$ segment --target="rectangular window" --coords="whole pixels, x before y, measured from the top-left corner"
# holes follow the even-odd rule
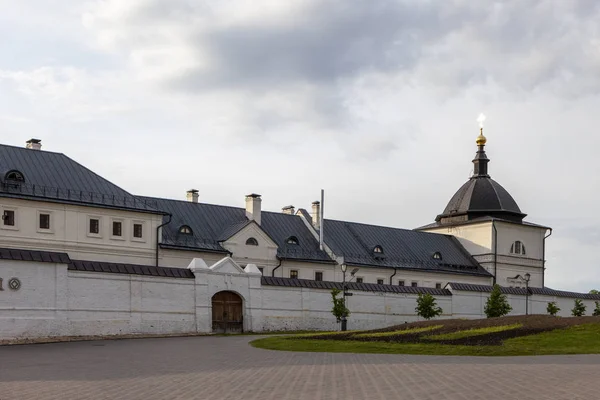
[[[378,278],[377,280],[377,284],[382,285],[384,284],[384,279]]]
[[[100,224],[100,223],[99,219],[91,218],[89,221],[89,233],[94,234],[99,234],[100,228],[99,230]]]
[[[418,287],[418,282],[413,282],[415,281],[411,282],[411,286],[414,287]]]
[[[323,281],[323,272],[315,272],[315,281]]]
[[[441,289],[442,288],[442,284],[440,283],[436,283],[436,289]]]
[[[39,228],[42,229],[50,229],[50,216],[51,215],[42,213],[40,214],[39,215]]]
[[[294,279],[298,279],[298,270],[290,270],[290,278]]]
[[[133,225],[133,234],[134,238],[142,238],[143,236],[143,225],[141,224],[137,224],[137,223]]]
[[[15,211],[9,210],[4,210],[2,218],[3,220],[3,224],[6,226],[15,226]]]
[[[112,234],[114,236],[118,236],[118,237],[122,236],[122,222],[118,221],[113,221]]]
[[[363,277],[357,277],[356,280],[357,283],[363,283]]]
[[[405,281],[401,280],[399,282],[398,280],[398,285],[401,286],[405,286]]]

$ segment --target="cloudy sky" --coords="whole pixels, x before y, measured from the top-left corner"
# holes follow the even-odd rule
[[[61,151],[133,193],[183,199],[186,189],[197,188],[203,202],[242,206],[245,193],[262,193],[264,209],[276,211],[287,204],[308,208],[325,188],[327,217],[407,228],[431,223],[454,193],[470,176],[478,127],[476,117],[485,112],[491,175],[514,196],[529,221],[555,227],[547,248],[547,286],[575,290],[600,289],[600,263],[595,254],[600,247],[598,153],[600,135],[600,1],[516,0],[478,2],[466,0],[121,0],[87,1],[79,0],[0,0],[0,130],[3,143],[21,145],[31,137],[43,139],[44,150]]]

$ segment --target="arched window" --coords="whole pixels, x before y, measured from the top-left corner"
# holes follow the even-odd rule
[[[374,253],[379,254],[383,254],[384,251],[383,250],[382,246],[378,245],[374,247],[373,252]]]
[[[437,260],[442,260],[442,254],[440,252],[436,252],[433,254],[433,258]]]
[[[179,233],[185,235],[193,235],[193,230],[187,225],[182,225],[179,229]]]
[[[20,182],[25,182],[24,176],[20,171],[14,170],[10,170],[12,171],[7,172],[5,176],[5,180],[7,181]]]
[[[292,245],[298,245],[299,243],[299,242],[298,238],[294,236],[291,236],[286,239],[286,243]]]
[[[249,246],[258,246],[258,241],[253,237],[251,237],[247,239],[245,244]]]
[[[511,246],[510,253],[513,254],[526,255],[526,249],[524,245],[521,241],[515,241]]]

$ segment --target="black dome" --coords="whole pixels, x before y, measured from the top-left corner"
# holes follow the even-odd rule
[[[522,213],[516,202],[510,194],[498,183],[489,177],[475,176],[465,183],[450,200],[443,213],[436,218],[436,221],[445,222],[449,222],[469,220],[484,216],[488,216],[505,219],[517,222],[521,222],[526,215]]]
[[[473,161],[475,174],[453,196],[442,214],[437,216],[436,221],[445,224],[471,220],[482,217],[499,218],[521,223],[526,215],[522,213],[516,202],[508,192],[499,184],[490,178],[487,171],[489,162],[484,149],[486,140],[482,133],[478,139],[478,149],[476,157]]]

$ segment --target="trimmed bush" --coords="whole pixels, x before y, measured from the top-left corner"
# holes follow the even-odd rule
[[[502,294],[499,285],[495,284],[491,293],[490,297],[487,299],[484,311],[488,319],[489,318],[500,317],[508,314],[512,309],[510,305],[507,300],[506,295]]]

